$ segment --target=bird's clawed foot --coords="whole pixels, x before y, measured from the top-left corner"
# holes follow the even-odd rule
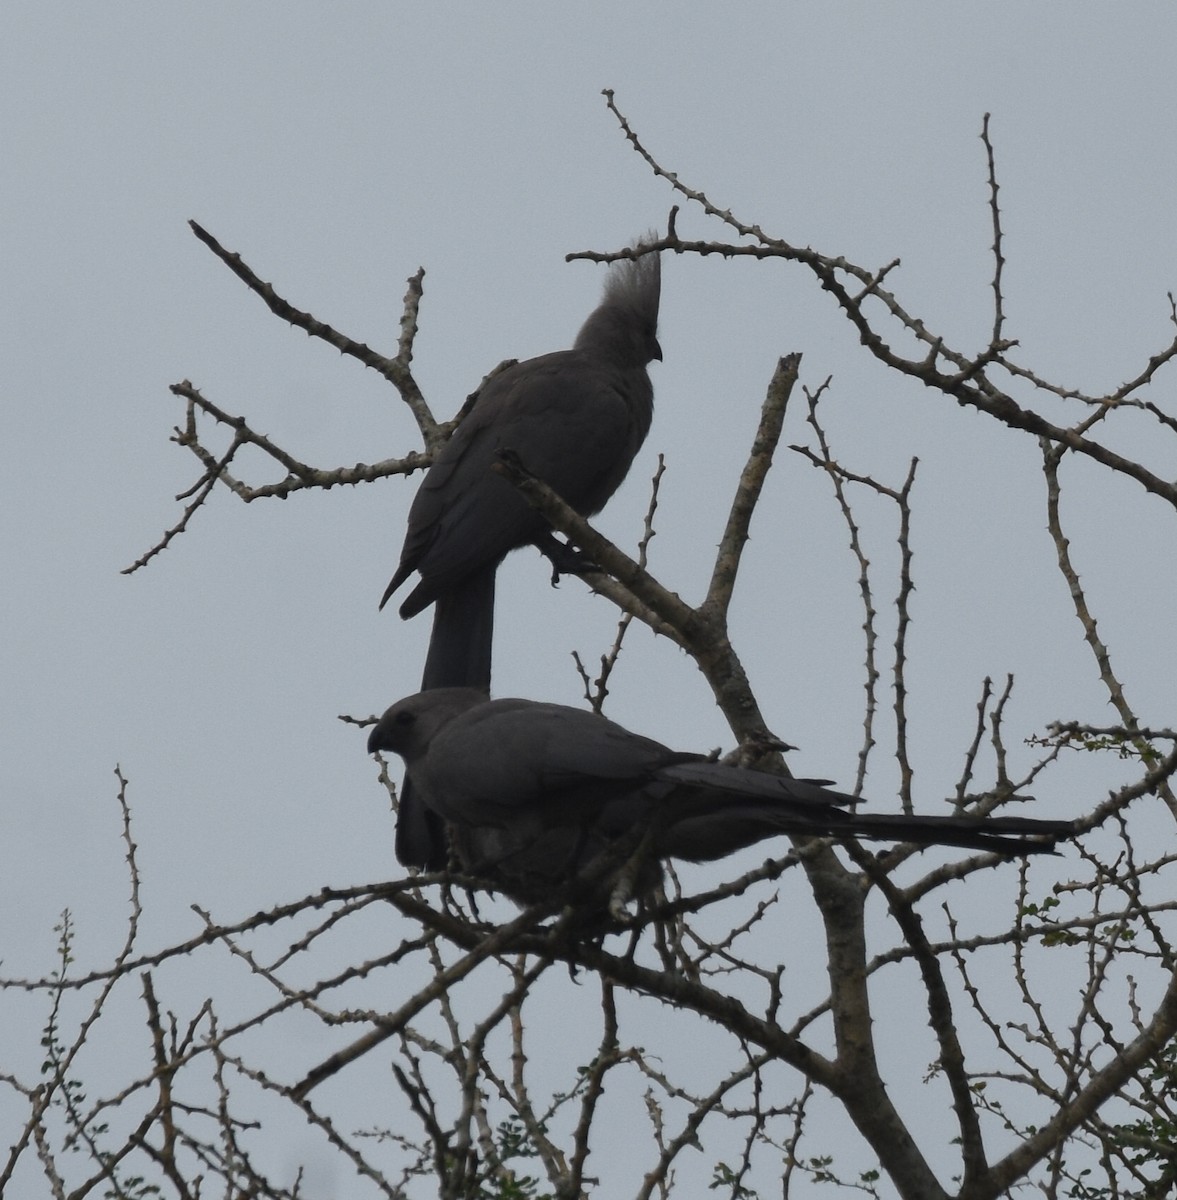
[[[539,538],[536,543],[538,549],[549,561],[552,567],[551,586],[556,587],[563,575],[580,575],[600,571],[599,567],[590,557],[566,542],[562,542],[550,533],[546,533]]]

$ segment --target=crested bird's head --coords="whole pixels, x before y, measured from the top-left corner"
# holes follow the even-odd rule
[[[610,265],[601,302],[584,323],[576,340],[576,348],[603,355],[626,367],[645,367],[650,361],[663,359],[657,335],[661,277],[659,253],[651,252],[632,258],[618,260]],[[647,242],[640,240],[633,246],[639,253]],[[644,236],[652,241],[657,236],[651,232]]]

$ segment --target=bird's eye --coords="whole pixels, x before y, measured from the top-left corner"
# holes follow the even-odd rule
[[[409,711],[402,711],[396,714],[395,721],[398,726],[405,727],[412,725],[416,720],[416,714]]]

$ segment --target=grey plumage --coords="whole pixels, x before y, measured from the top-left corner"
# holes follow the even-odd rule
[[[657,253],[614,263],[609,269],[601,302],[584,323],[572,348],[515,364],[491,378],[464,419],[433,461],[413,501],[400,563],[381,600],[381,608],[414,571],[420,578],[398,610],[407,619],[434,603],[435,613],[421,689],[462,686],[489,692],[496,569],[508,551],[531,543],[551,548],[555,540],[548,526],[511,484],[491,469],[503,450],[512,450],[527,469],[545,481],[583,516],[598,512],[623,480],[650,427],[654,397],[646,366],[662,354],[656,337],[660,292],[660,263]],[[406,864],[430,867],[444,866],[445,848],[437,823],[419,810],[411,790],[402,795],[396,854]]]
[[[656,336],[660,291],[660,268],[657,254],[612,265],[602,301],[582,326],[573,348],[517,363],[489,380],[469,414],[435,458],[413,502],[400,563],[382,599],[381,607],[415,570],[421,579],[400,607],[401,617],[411,617],[485,567],[496,565],[512,549],[534,542],[549,530],[544,521],[506,480],[491,471],[501,449],[513,449],[530,471],[543,479],[584,516],[597,512],[622,482],[649,429],[654,395],[646,369],[649,362],[662,357]]]
[[[476,689],[451,688],[419,693],[391,706],[370,733],[368,751],[393,751],[405,759],[406,773],[424,804],[449,824],[453,852],[465,869],[490,876],[509,894],[529,899],[569,878],[614,843],[646,831],[652,860],[713,861],[763,839],[781,834],[827,835],[951,845],[1006,854],[1047,852],[1071,824],[1014,817],[971,818],[860,814],[848,810],[855,798],[812,781],[791,779],[710,761],[699,755],[675,751],[587,711],[520,699],[489,700]],[[657,881],[656,867],[643,873],[643,887]]]

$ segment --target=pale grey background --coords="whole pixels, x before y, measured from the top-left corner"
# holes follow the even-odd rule
[[[607,86],[662,164],[770,233],[872,266],[903,258],[891,281],[905,305],[967,352],[989,336],[991,237],[980,126],[991,110],[1005,215],[1009,327],[1027,366],[1090,392],[1115,387],[1171,338],[1166,292],[1177,284],[1175,19],[1171,5],[764,3],[734,6],[265,4],[139,5],[6,4],[0,12],[0,445],[3,449],[3,716],[0,722],[0,949],[8,975],[51,968],[56,915],[75,911],[82,963],[101,961],[119,942],[126,905],[113,765],[129,775],[152,945],[195,930],[194,900],[227,918],[330,884],[394,875],[389,812],[359,734],[334,716],[371,713],[415,687],[429,624],[375,611],[396,557],[415,479],[245,506],[222,493],[145,573],[120,575],[174,520],[197,463],[166,439],[183,412],[167,385],[184,377],[301,458],[323,467],[386,458],[417,446],[411,419],[382,380],[276,320],[187,230],[195,217],[294,303],[391,354],[407,275],[427,268],[415,370],[438,415],[449,415],[495,362],[566,346],[599,294],[601,269],[563,261],[569,250],[615,248],[664,218],[674,198],[628,147],[599,94]],[[834,376],[825,416],[844,464],[897,485],[917,453],[912,710],[919,801],[932,809],[952,787],[984,675],[1020,677],[1010,717],[1018,737],[1057,717],[1110,718],[1051,559],[1034,444],[876,369],[833,304],[800,267],[684,257],[665,262],[655,428],[629,482],[599,521],[623,545],[637,537],[656,452],[669,456],[652,567],[667,584],[696,600],[776,357],[799,349],[807,386]],[[783,450],[756,522],[732,630],[774,730],[801,747],[794,769],[850,782],[861,735],[861,618],[845,536],[820,475]],[[1145,721],[1173,723],[1175,546],[1158,504],[1080,464],[1066,473],[1075,554],[1130,694]],[[614,614],[573,580],[552,592],[537,555],[515,555],[501,574],[496,691],[574,702],[570,648],[594,658],[609,644]],[[701,679],[674,648],[636,630],[615,680],[612,716],[684,748],[729,743]],[[1052,816],[1098,801],[1106,786],[1083,762],[1065,765],[1039,793]],[[893,514],[870,501],[860,510],[883,602],[894,593]],[[880,753],[867,791],[881,807],[894,795],[894,762]],[[8,1023],[0,1060],[27,1067],[38,1051]],[[684,236],[724,236],[687,206],[678,225]],[[808,441],[798,395],[784,442]],[[1158,447],[1153,467],[1172,476],[1170,447]]]

